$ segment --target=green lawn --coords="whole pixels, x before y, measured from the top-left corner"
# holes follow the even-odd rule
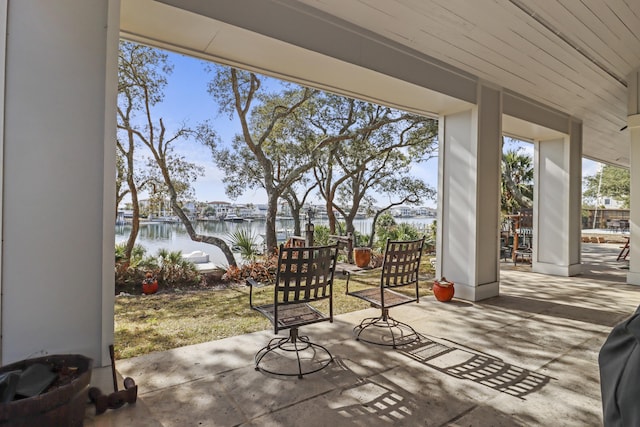
[[[271,328],[269,321],[249,307],[249,288],[243,285],[236,285],[221,289],[206,288],[181,291],[170,291],[147,296],[137,295],[117,297],[115,305],[115,352],[118,359],[130,358],[156,351],[163,351],[178,347],[210,341]],[[345,280],[338,274],[334,286],[334,315],[367,308],[368,304],[356,298],[345,295]],[[379,284],[379,268],[351,278],[350,287],[364,283]],[[261,303],[270,301],[273,297],[268,287],[254,291],[254,302]],[[430,294],[432,273],[426,272],[425,278],[421,283],[421,296]]]

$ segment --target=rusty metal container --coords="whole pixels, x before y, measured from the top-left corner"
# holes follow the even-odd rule
[[[23,371],[31,365],[38,363],[50,366],[53,372],[58,373],[58,384],[54,383],[49,390],[35,396],[14,400],[8,403],[0,404],[0,427],[31,427],[36,426],[49,427],[60,426],[79,427],[83,425],[86,405],[88,401],[88,389],[91,377],[92,359],[79,355],[69,354],[71,355],[53,355],[37,358],[23,360],[0,368],[0,374],[17,370]]]

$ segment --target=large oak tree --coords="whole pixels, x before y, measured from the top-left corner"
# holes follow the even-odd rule
[[[210,141],[209,145],[217,165],[225,172],[226,193],[231,197],[238,196],[248,189],[263,188],[267,195],[267,205],[265,230],[267,251],[273,252],[277,248],[276,227],[276,218],[279,200],[289,192],[313,166],[325,148],[351,136],[347,134],[313,134],[307,124],[316,107],[313,99],[318,95],[318,91],[292,84],[282,83],[278,89],[270,92],[262,88],[263,77],[251,72],[220,66],[213,66],[214,76],[209,86],[209,91],[219,104],[220,111],[239,118],[241,130],[227,146]]]
[[[216,163],[225,173],[226,193],[233,198],[252,188],[262,188],[267,192],[266,235],[266,246],[273,251],[276,245],[275,221],[279,199],[286,199],[295,213],[299,211],[312,183],[304,186],[307,172],[313,169],[319,192],[326,201],[331,230],[335,233],[334,209],[339,210],[353,230],[353,219],[366,195],[376,191],[395,196],[397,203],[412,203],[432,193],[423,182],[399,179],[408,172],[409,165],[429,156],[433,146],[435,123],[425,118],[365,102],[325,93],[291,84],[283,83],[270,93],[262,87],[263,78],[253,73],[220,66],[210,67],[215,73],[208,90],[219,104],[221,111],[239,119],[242,131],[228,145],[210,144]],[[296,192],[296,186],[303,187],[300,197]],[[395,182],[396,187],[384,183]],[[343,203],[336,202],[339,196]]]
[[[236,265],[236,260],[225,241],[217,237],[198,234],[181,206],[180,196],[188,193],[193,181],[202,173],[199,168],[174,152],[175,145],[185,141],[190,137],[210,139],[214,137],[212,130],[203,124],[196,130],[184,125],[169,133],[161,116],[155,119],[153,107],[163,100],[167,77],[172,71],[167,55],[159,50],[146,46],[129,42],[121,42],[119,56],[119,93],[117,114],[119,131],[118,146],[127,159],[127,180],[132,198],[134,214],[132,232],[128,241],[125,256],[129,257],[138,232],[139,214],[138,188],[133,180],[135,146],[140,145],[146,148],[152,159],[150,166],[158,168],[156,174],[152,171],[147,174],[151,178],[148,182],[164,186],[162,190],[168,193],[173,212],[180,218],[192,240],[212,244],[221,249],[229,265]]]
[[[410,174],[412,167],[433,157],[436,149],[437,124],[435,120],[383,106],[330,94],[326,94],[322,99],[322,107],[310,124],[323,131],[336,123],[341,123],[351,136],[330,147],[313,169],[328,211],[330,232],[335,233],[336,221],[334,211],[339,213],[345,221],[346,232],[355,232],[353,222],[362,207],[375,215],[369,245],[373,242],[376,218],[382,213],[395,206],[406,204],[417,204],[426,198],[432,197],[435,193],[424,181]]]

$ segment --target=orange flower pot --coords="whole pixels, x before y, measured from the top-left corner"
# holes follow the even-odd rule
[[[157,292],[158,290],[158,284],[157,280],[151,281],[144,280],[142,284],[142,292],[145,294],[153,294]]]
[[[371,258],[371,248],[367,247],[359,247],[353,249],[354,260],[357,267],[362,268],[366,267],[370,264]]]
[[[444,302],[448,302],[453,298],[454,294],[454,283],[447,281],[444,277],[439,280],[434,280],[433,291],[435,296],[438,301]]]

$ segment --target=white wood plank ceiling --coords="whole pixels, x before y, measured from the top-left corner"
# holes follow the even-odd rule
[[[175,8],[150,0],[122,0],[121,31],[124,37],[203,57],[259,70],[271,74],[373,100],[384,101],[413,110],[436,113],[459,107],[462,102],[431,92],[419,93],[414,84],[402,87],[393,78],[380,85],[373,73],[357,74],[344,63],[310,55],[307,61],[300,61],[299,52],[283,43],[269,45],[266,38],[210,19],[232,7],[245,8],[248,29],[277,37],[279,29],[260,31],[278,18],[266,15],[265,10],[291,10],[327,23],[327,31],[338,28],[404,46],[409,50],[447,64],[478,79],[500,86],[583,121],[584,131],[583,154],[588,157],[623,166],[629,166],[629,134],[621,129],[627,124],[627,76],[640,65],[640,0],[300,0],[275,0],[259,2],[248,0],[200,2],[193,0],[160,0],[201,14],[177,13]],[[512,126],[515,134],[520,121],[506,119],[505,126]],[[322,38],[309,43],[323,44]],[[345,74],[355,77],[346,82]]]
[[[473,74],[582,119],[586,138],[584,150],[585,155],[618,164],[628,165],[628,134],[619,137],[620,129],[626,125],[627,107],[626,77],[640,65],[640,0],[429,0],[359,0],[355,1],[333,0],[297,0],[302,3],[335,16]]]

